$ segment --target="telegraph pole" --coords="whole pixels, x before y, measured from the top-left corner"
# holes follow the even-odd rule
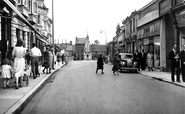
[[[55,49],[54,40],[54,0],[52,0],[52,23],[53,21],[52,26],[52,37],[53,35],[52,39],[53,43],[52,41],[53,45],[54,50]]]

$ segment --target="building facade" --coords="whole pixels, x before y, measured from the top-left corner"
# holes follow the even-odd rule
[[[86,37],[87,38],[77,38],[76,36],[75,46],[75,50],[74,59],[77,60],[87,60],[92,59],[92,55],[90,49],[90,43],[88,33]]]

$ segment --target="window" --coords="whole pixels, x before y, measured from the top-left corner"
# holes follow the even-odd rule
[[[28,7],[28,12],[31,13],[31,0],[28,0],[28,4],[27,9]]]
[[[32,13],[36,15],[37,15],[38,9],[38,3],[37,2],[33,2],[32,9]]]
[[[39,17],[37,19],[37,23],[40,24],[41,24],[41,16],[40,15],[36,16]]]
[[[17,4],[20,5],[21,5],[21,0],[17,0]]]
[[[133,32],[135,32],[136,26],[135,18],[133,18]]]
[[[26,7],[27,7],[27,0],[22,0],[22,4]]]

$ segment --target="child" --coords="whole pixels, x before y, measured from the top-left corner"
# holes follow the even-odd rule
[[[5,58],[2,63],[3,63],[2,66],[2,73],[3,83],[3,87],[4,89],[9,88],[9,79],[11,78],[12,72],[11,66],[9,64],[9,60],[6,58]]]

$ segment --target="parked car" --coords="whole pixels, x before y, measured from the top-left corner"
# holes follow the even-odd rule
[[[119,53],[120,57],[121,57],[120,70],[121,72],[125,71],[129,71],[138,72],[138,70],[136,66],[137,66],[137,61],[136,63],[133,59],[133,54],[129,53]]]

